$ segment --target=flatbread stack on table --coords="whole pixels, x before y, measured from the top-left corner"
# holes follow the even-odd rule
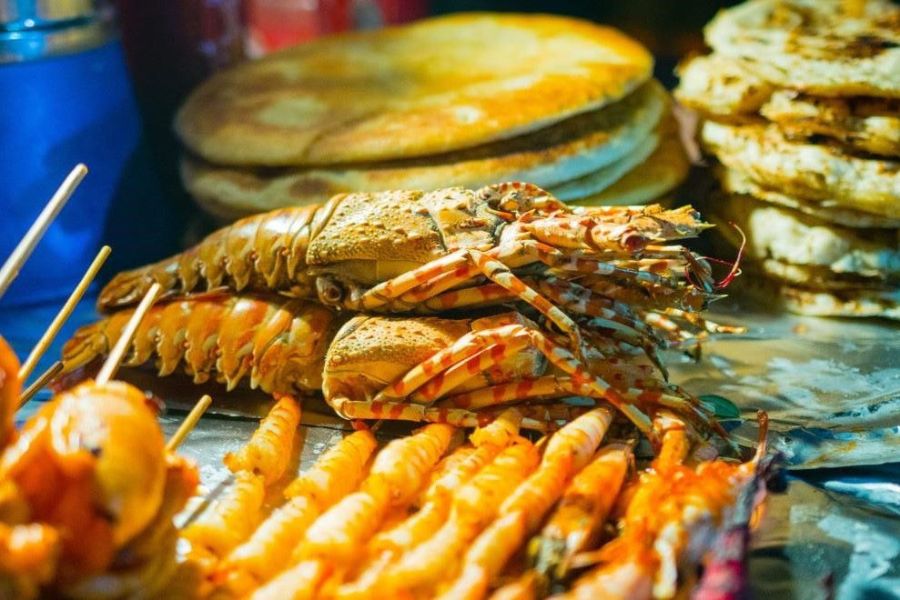
[[[176,118],[176,129],[188,151],[181,170],[187,189],[206,210],[224,220],[285,206],[319,203],[338,193],[463,186],[474,189],[499,181],[526,180],[575,203],[645,203],[670,193],[686,176],[689,163],[678,139],[668,94],[652,77],[653,59],[646,49],[617,30],[574,19],[545,15],[463,13],[378,31],[339,35],[299,46],[218,74],[197,88]]]
[[[713,53],[685,61],[679,68],[681,82],[674,95],[682,103],[698,111],[704,120],[699,131],[700,144],[713,160],[720,191],[712,196],[704,215],[723,226],[717,229],[735,245],[741,240],[731,221],[745,233],[751,266],[777,282],[787,307],[799,313],[828,316],[877,316],[900,319],[900,57],[900,9],[887,0],[752,0],[719,13],[705,28],[705,38]]]

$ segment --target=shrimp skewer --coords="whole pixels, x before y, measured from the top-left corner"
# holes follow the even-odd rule
[[[365,466],[376,445],[374,437],[369,430],[362,430],[345,437],[321,457],[312,468],[299,476],[284,490],[288,501],[272,513],[254,532],[247,541],[233,549],[217,568],[214,579],[234,595],[244,594],[266,582],[289,564],[293,548],[297,540],[301,539],[309,526],[320,514],[357,487],[362,479]]]
[[[360,491],[345,497],[313,523],[295,554],[300,560],[313,558],[331,561],[346,565],[354,562],[390,508],[402,508],[413,501],[417,492],[425,481],[428,473],[438,461],[450,442],[454,429],[445,425],[428,425],[411,436],[392,441],[376,456],[367,478],[363,481]]]
[[[449,565],[455,564],[465,545],[477,536],[498,514],[499,505],[528,475],[539,464],[537,450],[527,441],[523,440],[501,451],[494,460],[482,469],[466,484],[455,493],[449,519],[430,539],[407,552],[393,565],[387,569],[383,580],[389,590],[411,589],[428,590],[443,577]]]
[[[458,576],[450,582],[442,598],[483,598],[488,587],[530,533],[537,529],[546,513],[562,494],[568,480],[585,466],[603,439],[612,419],[612,412],[604,407],[586,413],[564,427],[549,439],[540,466],[514,490],[500,505],[499,518],[477,537],[463,559]]]
[[[19,399],[21,391],[21,381],[18,374],[20,368],[18,359],[14,352],[2,336],[0,336],[0,453],[15,438],[14,416],[19,404]]]
[[[446,520],[449,513],[453,492],[474,476],[500,452],[516,440],[522,416],[516,409],[508,409],[491,423],[473,432],[470,438],[478,446],[472,447],[462,446],[442,461],[443,468],[434,477],[422,496],[425,500],[419,511],[397,525],[378,533],[369,544],[369,560],[356,580],[339,587],[335,596],[342,598],[365,597],[371,589],[377,588],[386,569],[393,560],[428,539],[438,531]]]
[[[671,452],[677,459],[662,464],[643,474],[622,521],[622,534],[600,549],[597,555],[603,564],[578,580],[565,598],[672,598],[677,590],[679,566],[695,565],[718,532],[741,489],[754,480],[758,465],[765,453],[766,416],[760,413],[760,442],[752,461],[738,464],[717,460],[700,463],[695,469],[676,462],[682,451]],[[676,448],[683,447],[681,434],[663,437],[663,443]]]
[[[224,458],[225,465],[234,473],[243,470],[252,472],[262,477],[265,485],[269,485],[282,478],[291,459],[292,441],[300,422],[301,408],[295,399],[287,395],[278,395],[276,403],[259,425],[249,441],[236,453],[227,453]]]
[[[609,444],[600,450],[589,465],[577,474],[566,489],[557,507],[543,528],[540,535],[530,542],[530,552],[536,571],[543,579],[558,580],[565,577],[571,558],[595,541],[600,528],[607,519],[633,459],[630,447],[624,444]]]

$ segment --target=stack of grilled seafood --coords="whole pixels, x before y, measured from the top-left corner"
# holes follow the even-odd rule
[[[718,427],[694,397],[666,381],[659,350],[692,346],[721,327],[703,320],[699,313],[717,293],[708,262],[675,242],[698,234],[707,227],[689,206],[668,211],[657,206],[572,208],[532,184],[506,183],[475,190],[452,188],[434,191],[338,195],[322,207],[289,208],[246,218],[217,232],[179,256],[115,276],[99,296],[101,310],[119,311],[78,331],[64,349],[64,362],[71,371],[102,357],[116,342],[134,304],[157,282],[163,287],[163,302],[153,308],[134,336],[125,364],[139,365],[155,359],[160,375],[170,375],[180,364],[199,383],[214,377],[232,388],[243,379],[271,394],[322,391],[329,406],[348,419],[392,419],[474,425],[511,403],[527,403],[527,427],[544,428],[583,409],[565,401],[573,395],[610,403],[647,434],[655,411],[666,406],[705,432]]]
[[[183,181],[203,209],[225,220],[282,207],[323,203],[336,193],[459,186],[473,188],[504,180],[530,181],[553,192],[557,198],[585,205],[644,203],[668,194],[686,175],[688,163],[678,137],[667,92],[652,77],[653,58],[645,48],[618,31],[584,21],[556,16],[476,13],[451,15],[384,30],[334,36],[293,48],[223,72],[200,86],[181,109],[175,126],[189,153],[183,161]]]
[[[60,394],[44,405],[17,431],[12,418],[20,400],[19,363],[14,353],[0,336],[0,487],[0,599],[30,599],[42,591],[55,597],[98,598],[153,597],[163,588],[177,568],[176,545],[179,538],[172,519],[195,493],[199,477],[193,464],[166,449],[156,414],[142,392],[122,382],[96,383],[90,380]]]
[[[524,417],[518,408],[509,408],[465,439],[463,431],[446,424],[430,424],[379,449],[371,430],[362,428],[331,446],[309,469],[292,478],[287,470],[301,408],[291,396],[281,396],[247,444],[223,459],[234,475],[234,485],[180,532],[185,555],[162,598],[251,598],[255,599],[344,598],[534,598],[670,598],[693,588],[698,597],[739,598],[748,590],[738,570],[745,547],[724,547],[706,563],[709,575],[698,582],[698,565],[709,549],[736,532],[749,532],[751,514],[764,496],[767,465],[763,441],[749,462],[702,458],[705,447],[681,420],[661,410],[652,424],[662,442],[657,457],[646,470],[635,472],[631,440],[608,440],[614,411],[607,407],[593,408],[535,444],[520,434]],[[734,520],[744,502],[750,507],[745,517]]]
[[[701,144],[718,162],[714,169],[723,192],[712,198],[707,213],[712,221],[733,221],[746,233],[748,255],[757,270],[777,281],[788,309],[804,314],[900,318],[900,95],[900,8],[886,0],[752,0],[720,13],[705,29],[706,40],[715,52],[688,61],[680,67],[681,82],[675,96],[706,118],[700,133]],[[740,243],[731,227],[719,231]]]
[[[413,597],[573,597],[670,598],[691,588],[702,594],[744,592],[739,560],[718,564],[715,556],[743,556],[745,547],[707,551],[746,531],[763,491],[765,420],[758,450],[748,463],[716,459],[712,438],[726,435],[695,397],[666,381],[658,350],[690,347],[721,328],[698,314],[718,292],[708,262],[677,243],[707,228],[691,208],[635,207],[573,208],[530,184],[510,183],[483,188],[340,195],[319,208],[284,209],[238,221],[179,256],[116,276],[101,293],[100,306],[113,314],[80,330],[64,349],[66,368],[79,370],[110,351],[133,316],[133,305],[159,283],[164,295],[137,326],[125,364],[138,365],[154,360],[162,376],[182,366],[198,383],[214,377],[232,388],[244,380],[275,395],[276,403],[244,448],[222,457],[234,480],[229,488],[175,533],[170,520],[197,481],[172,473],[175,502],[165,503],[167,454],[142,396],[124,384],[82,383],[45,406],[2,457],[21,489],[38,488],[26,505],[30,519],[62,531],[73,559],[32,561],[17,542],[0,547],[13,558],[0,564],[1,581],[24,594],[47,588],[73,597],[250,598]],[[302,410],[294,395],[319,389],[338,414],[356,421],[357,431],[345,437],[294,479],[290,475]],[[380,448],[361,418],[421,421],[425,426]],[[641,436],[650,439],[657,456],[648,468],[636,473],[632,449]],[[83,506],[84,489],[115,491],[113,504]],[[77,468],[56,455],[65,443],[78,445]],[[57,502],[72,472],[73,502]],[[146,419],[124,433],[124,415]],[[536,444],[523,435],[528,428],[546,433]],[[697,580],[703,560],[713,577]],[[58,436],[57,420],[76,430]],[[151,477],[130,464],[154,465]],[[105,544],[78,544],[90,534]],[[69,574],[82,560],[90,570]],[[106,519],[77,519],[86,511]]]

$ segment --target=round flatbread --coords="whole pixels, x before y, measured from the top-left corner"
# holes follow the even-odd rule
[[[707,152],[713,154],[725,165],[741,172],[760,185],[794,195],[816,200],[830,200],[843,207],[900,219],[900,162],[884,159],[868,159],[850,155],[835,145],[809,143],[788,140],[777,126],[752,124],[735,125],[706,121],[701,128],[701,142]]]
[[[550,191],[560,200],[567,201],[597,193],[609,187],[646,160],[655,150],[658,146],[660,141],[660,131],[651,131],[638,145],[634,150],[617,161],[578,178],[553,186]]]
[[[617,30],[574,19],[547,15],[461,13],[382,30],[344,34],[301,45],[214,75],[193,93],[176,117],[176,130],[190,149],[210,162],[233,165],[314,165],[376,161],[434,155],[520,135],[620,100],[650,78],[654,61],[646,49]]]
[[[346,192],[373,192],[394,189],[435,189],[448,186],[458,186],[474,189],[499,181],[528,181],[547,188],[596,170],[632,154],[649,136],[661,118],[669,102],[667,93],[658,82],[650,81],[619,102],[601,109],[578,115],[550,127],[522,136],[436,157],[375,164],[341,167],[258,169],[216,166],[193,156],[183,159],[182,176],[186,188],[205,210],[221,218],[234,218],[285,206],[299,206],[325,202],[333,195]]]
[[[709,55],[693,57],[679,65],[677,72],[680,79],[678,87],[673,92],[676,99],[682,104],[707,116],[730,117],[755,114],[770,97],[775,87],[759,76],[745,60],[714,53]]]
[[[707,43],[718,53],[752,62],[753,70],[766,80],[780,86],[828,96],[863,95],[900,98],[900,10],[888,0],[750,0],[721,12],[704,29]]]
[[[832,201],[811,201],[788,195],[757,184],[739,171],[716,164],[715,173],[723,190],[733,195],[747,196],[776,205],[788,208],[824,221],[848,227],[861,228],[900,228],[900,219],[895,219],[845,208]]]
[[[790,90],[780,90],[775,92],[760,109],[762,116],[775,123],[791,138],[809,138],[813,136],[825,136],[839,141],[851,149],[894,158],[900,158],[900,99],[888,99],[859,97],[853,98],[828,98],[811,96]]]
[[[727,223],[735,223],[746,236],[746,256],[751,259],[823,271],[836,279],[870,278],[880,280],[900,280],[900,237],[897,230],[865,230],[846,228],[822,221],[801,213],[754,200],[744,196],[729,196],[713,201],[707,216],[720,228],[719,232],[735,245],[739,243],[737,232]],[[803,283],[792,277],[791,281]]]
[[[646,160],[613,184],[599,193],[571,201],[572,204],[588,206],[639,205],[653,201],[658,202],[661,196],[668,194],[682,183],[688,174],[690,164],[684,148],[676,131],[671,131],[663,136],[658,147]]]
[[[740,121],[760,115],[777,124],[792,138],[809,138],[813,136],[825,136],[837,140],[852,149],[888,157],[900,157],[900,99],[863,97],[831,97],[815,96],[791,89],[779,88],[763,79],[746,60],[714,54],[691,59],[679,67],[680,82],[674,93],[678,101],[707,117],[727,121]]]

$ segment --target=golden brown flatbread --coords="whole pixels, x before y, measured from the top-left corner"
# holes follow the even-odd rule
[[[215,164],[268,166],[317,165],[388,160],[432,155],[471,147],[533,131],[582,112],[594,110],[622,99],[650,78],[654,61],[646,49],[617,30],[574,19],[547,15],[463,13],[421,21],[407,26],[338,35],[305,44],[241,65],[212,77],[194,92],[176,117],[176,130],[194,153]]]
[[[758,184],[739,171],[716,164],[715,173],[723,190],[733,195],[746,196],[797,211],[825,221],[846,227],[861,228],[900,228],[900,218],[892,218],[842,207],[832,200],[808,200],[795,195],[789,195]]]
[[[805,198],[822,201],[832,201],[842,207],[885,216],[892,219],[900,218],[900,161],[860,157],[846,152],[836,145],[789,140],[777,126],[757,124],[732,125],[706,120],[701,129],[700,140],[706,151],[714,155],[725,165],[740,172],[762,186]]]
[[[690,166],[687,155],[676,130],[671,129],[662,135],[660,143],[652,154],[643,162],[614,183],[599,193],[570,201],[571,204],[590,206],[609,205],[637,205],[655,201],[662,196],[668,194],[682,183],[687,176]]]
[[[299,206],[324,202],[339,192],[373,192],[394,189],[435,189],[448,186],[476,188],[499,181],[521,180],[548,188],[616,163],[635,152],[636,148],[647,141],[668,106],[668,95],[658,82],[650,81],[619,102],[595,111],[581,114],[549,127],[526,135],[440,156],[372,164],[311,168],[253,169],[213,165],[195,157],[185,157],[181,171],[186,188],[205,210],[221,218],[233,218],[286,206]]]
[[[868,95],[882,97],[900,97],[900,9],[889,0],[749,0],[741,4],[720,12],[704,29],[706,41],[716,52],[725,56],[740,58],[751,63],[753,71],[767,81],[780,86],[825,96]]]

